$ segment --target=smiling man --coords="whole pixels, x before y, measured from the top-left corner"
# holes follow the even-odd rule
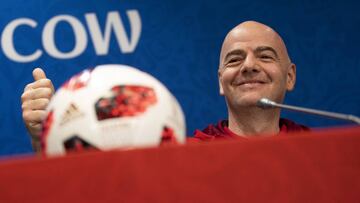
[[[304,131],[310,129],[302,125],[299,125],[289,120],[280,118],[280,109],[262,109],[256,106],[257,101],[263,97],[268,98],[276,102],[282,103],[284,99],[286,92],[293,90],[296,79],[296,66],[291,61],[288,55],[286,47],[280,36],[271,28],[263,24],[253,21],[246,21],[233,28],[226,36],[223,43],[220,55],[220,62],[218,72],[220,90],[220,94],[224,96],[226,101],[228,112],[228,120],[221,121],[216,125],[210,125],[203,131],[195,130],[195,137],[204,140],[212,139],[222,137],[236,137],[240,136],[244,137],[260,135],[272,135],[292,131]]]

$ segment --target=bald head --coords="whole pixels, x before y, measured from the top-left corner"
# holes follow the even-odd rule
[[[284,43],[278,33],[268,26],[254,21],[247,21],[238,25],[229,32],[225,38],[222,47],[220,57],[220,63],[218,72],[220,89],[220,94],[225,96],[229,106],[237,107],[254,105],[262,96],[278,102],[282,102],[287,91],[291,91],[294,87],[296,79],[296,66],[290,60]]]
[[[286,47],[282,39],[277,32],[270,27],[261,23],[254,21],[245,21],[235,27],[229,32],[225,38],[221,49],[220,58],[220,67],[222,67],[227,54],[241,46],[241,43],[245,43],[256,46],[269,47],[273,48],[279,58],[279,60],[285,64],[290,65],[291,61],[288,55]],[[254,47],[247,47],[250,48],[256,48]]]

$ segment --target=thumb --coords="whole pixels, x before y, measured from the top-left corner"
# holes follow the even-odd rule
[[[32,73],[33,75],[34,80],[36,81],[41,79],[45,79],[47,78],[45,72],[40,68],[35,68]]]

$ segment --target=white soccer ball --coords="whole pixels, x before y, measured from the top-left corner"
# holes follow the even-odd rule
[[[100,65],[92,70],[86,70],[74,76],[59,88],[51,100],[47,110],[47,116],[43,124],[43,132],[41,138],[43,151],[48,155],[60,155],[72,150],[76,151],[86,148],[93,148],[101,150],[107,150],[117,148],[127,148],[157,146],[164,140],[171,140],[180,143],[185,143],[185,120],[181,107],[175,98],[164,85],[152,76],[135,68],[124,65]]]

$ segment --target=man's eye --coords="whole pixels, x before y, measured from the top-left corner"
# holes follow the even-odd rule
[[[232,59],[231,59],[227,62],[229,63],[233,63],[241,61],[240,60],[240,58],[234,58]]]
[[[272,56],[266,55],[261,55],[260,58],[266,60],[271,60],[274,58]]]

